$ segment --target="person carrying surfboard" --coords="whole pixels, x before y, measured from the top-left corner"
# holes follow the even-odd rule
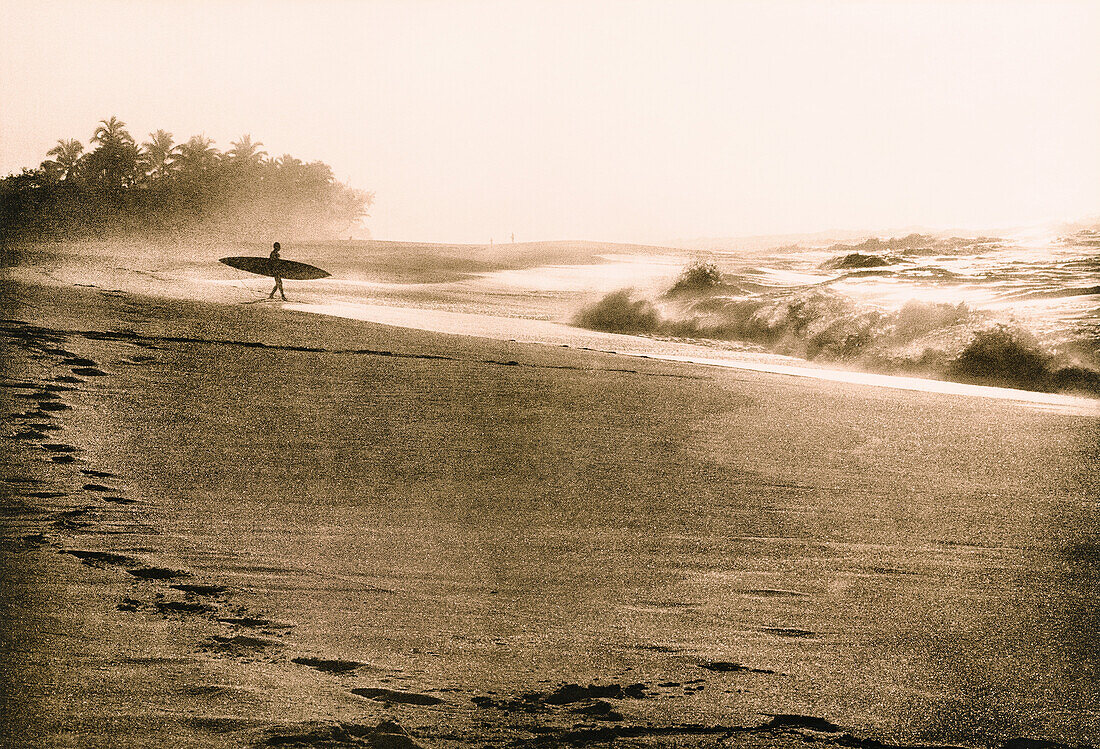
[[[268,298],[272,299],[276,291],[278,291],[283,301],[286,301],[287,299],[283,290],[282,279],[279,273],[280,249],[280,242],[274,242],[273,249],[269,256],[271,260],[271,271],[275,281],[275,285]]]

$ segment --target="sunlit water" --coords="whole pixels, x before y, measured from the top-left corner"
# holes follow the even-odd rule
[[[483,274],[458,282],[422,285],[328,279],[299,294],[293,309],[441,332],[562,345],[910,389],[1006,398],[1095,412],[1098,400],[1033,392],[1025,380],[1010,388],[944,382],[947,368],[979,332],[1001,325],[1047,357],[1047,368],[1100,369],[1100,256],[1091,233],[1062,239],[913,241],[910,246],[772,250],[751,252],[701,252],[679,255],[607,255],[592,264],[505,270]],[[615,319],[603,331],[581,329],[574,321],[579,310],[622,288],[651,305],[664,321],[643,335],[617,335]],[[666,295],[688,263],[710,261],[722,271],[722,287],[679,298]],[[836,261],[854,252],[882,263],[868,268],[835,268]],[[995,374],[1011,383],[1014,364],[1008,359]]]
[[[443,331],[477,334],[477,323],[466,324],[434,314],[448,312],[561,323],[576,327],[578,313],[613,292],[626,289],[632,300],[646,304],[656,320],[628,327],[619,309],[598,311],[581,324],[612,333],[631,333],[631,341],[615,340],[615,350],[649,354],[667,353],[728,362],[736,359],[825,369],[962,380],[972,376],[981,384],[1007,384],[1027,390],[1058,389],[1057,381],[1032,383],[1021,369],[1034,351],[1045,371],[1100,371],[1100,239],[1085,233],[1063,238],[944,240],[922,238],[847,247],[600,257],[591,264],[502,270],[448,283],[415,285],[329,279],[297,294],[301,309]],[[482,334],[557,344],[591,340],[589,333],[499,321],[485,324]],[[996,351],[991,371],[976,370],[973,362],[951,369],[979,334],[1000,328],[1008,332],[1012,349]],[[712,262],[723,274],[720,286],[668,295],[687,263]],[[681,350],[688,343],[710,349],[710,353]],[[1084,389],[1098,391],[1100,376],[1091,374],[1094,384]],[[418,321],[409,308],[422,310]]]

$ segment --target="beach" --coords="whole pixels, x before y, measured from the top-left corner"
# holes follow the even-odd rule
[[[994,746],[1022,737],[1070,745],[1100,744],[1096,596],[1100,573],[1097,415],[1038,403],[891,388],[395,327],[308,313],[276,305],[189,300],[125,288],[4,280],[3,295],[5,451],[1,580],[4,740],[10,746],[607,746],[947,745]]]

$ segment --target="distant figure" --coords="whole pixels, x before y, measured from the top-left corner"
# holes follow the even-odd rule
[[[275,281],[275,285],[268,298],[272,299],[277,290],[280,294],[282,300],[287,301],[283,289],[282,280],[279,274],[280,246],[280,242],[274,242],[273,249],[269,256],[272,261],[271,268]]]

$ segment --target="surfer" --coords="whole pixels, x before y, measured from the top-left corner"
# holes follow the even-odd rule
[[[271,266],[271,271],[275,281],[275,285],[268,298],[272,299],[276,291],[278,291],[283,301],[287,300],[283,290],[282,279],[279,274],[280,246],[280,242],[274,242],[273,249],[269,256],[272,261]]]

